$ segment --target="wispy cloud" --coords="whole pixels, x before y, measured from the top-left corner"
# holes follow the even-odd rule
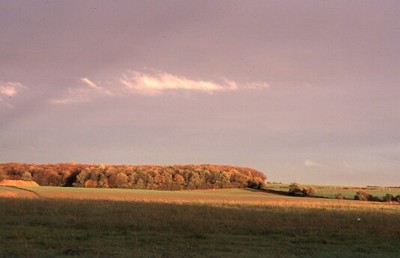
[[[17,82],[0,82],[0,94],[7,97],[12,97],[16,95],[17,95],[18,91],[23,88],[23,85],[21,83]]]
[[[99,89],[99,87],[93,82],[87,78],[81,78],[80,80],[86,84],[90,87],[94,88],[95,89]]]
[[[309,167],[321,167],[322,165],[314,161],[308,159],[304,161],[304,166]]]
[[[69,88],[64,97],[50,100],[51,104],[65,104],[90,101],[92,99],[99,96],[109,97],[114,96],[120,96],[126,94],[140,94],[152,96],[161,94],[172,91],[176,92],[180,91],[187,92],[201,92],[211,94],[218,92],[242,90],[256,90],[265,89],[270,86],[264,82],[258,82],[238,83],[230,79],[223,78],[218,81],[190,79],[186,77],[171,74],[163,71],[151,70],[147,72],[141,72],[133,70],[128,70],[127,72],[118,77],[112,82],[102,83],[98,83],[86,77],[79,78],[82,87],[74,88]]]
[[[9,86],[1,86],[0,88],[0,92],[3,96],[4,95],[8,97],[11,97],[17,94],[17,91],[15,87]]]
[[[23,86],[20,82],[1,82],[0,80],[0,103],[2,103],[8,107],[10,108],[14,107],[9,103],[10,102],[5,100],[10,99],[16,96],[19,92],[21,90],[27,87]]]
[[[251,83],[246,83],[243,88],[246,89],[254,90],[265,89],[269,88],[271,86],[268,83],[264,82],[249,82]]]
[[[50,103],[55,104],[69,104],[74,103],[85,102],[89,101],[94,97],[92,96],[100,95],[104,95],[113,96],[114,94],[113,92],[105,88],[99,86],[95,83],[89,79],[85,77],[86,78],[80,78],[80,83],[81,81],[84,85],[78,88],[68,88],[67,91],[63,97],[50,100]]]
[[[81,82],[85,83],[85,84],[93,89],[95,89],[98,93],[108,95],[114,95],[114,93],[104,88],[99,86],[95,83],[87,78],[80,78]]]
[[[167,91],[177,90],[202,92],[211,93],[223,91],[235,90],[239,89],[237,83],[231,80],[224,79],[220,82],[216,82],[204,80],[195,80],[187,78],[183,76],[179,76],[160,71],[153,71],[150,73],[146,73],[135,71],[130,71],[119,80],[126,88],[130,92],[152,95],[160,94]]]
[[[52,104],[61,104],[59,105],[66,104],[77,103],[82,102],[86,102],[90,100],[91,99],[89,94],[87,90],[86,89],[78,88],[79,89],[68,88],[68,92],[65,97],[55,99],[51,99],[50,102]]]

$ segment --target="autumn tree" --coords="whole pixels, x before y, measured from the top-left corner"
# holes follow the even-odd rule
[[[212,165],[184,165],[162,166],[154,166],[146,165],[142,166],[126,165],[95,165],[68,163],[47,164],[43,165],[19,163],[5,163],[0,165],[0,178],[21,179],[29,180],[29,174],[36,183],[46,186],[69,186],[92,187],[124,187],[144,189],[164,189],[168,190],[191,189],[199,189],[243,187],[247,187],[249,181],[259,183],[263,182],[265,176],[260,172],[253,169],[240,167]]]
[[[373,196],[363,191],[358,191],[354,197],[354,200],[358,200],[365,201],[371,200],[372,197]]]
[[[26,171],[22,174],[21,179],[22,180],[26,181],[30,181],[32,180],[32,176],[30,172]]]
[[[128,176],[125,174],[121,172],[117,173],[119,174],[113,174],[109,179],[109,187],[122,188],[128,188]]]
[[[302,190],[302,195],[308,197],[314,197],[316,194],[316,190],[315,188],[310,186],[311,187],[304,187]]]

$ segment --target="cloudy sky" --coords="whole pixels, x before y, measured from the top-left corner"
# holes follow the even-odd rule
[[[266,173],[271,181],[352,185],[400,185],[400,1],[285,1],[14,1],[0,0],[0,162],[32,162],[39,163],[62,162],[128,164],[228,164],[252,167]]]

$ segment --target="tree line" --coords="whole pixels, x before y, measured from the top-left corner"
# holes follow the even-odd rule
[[[32,180],[43,186],[91,187],[108,188],[128,188],[141,189],[164,190],[203,189],[234,188],[262,188],[267,177],[262,172],[249,168],[235,166],[209,165],[211,164],[199,165],[107,165],[102,164],[98,165],[67,163],[45,164],[15,163],[5,163],[0,165],[0,179]]]
[[[400,202],[400,195],[394,196],[393,195],[388,193],[383,196],[384,197],[375,196],[363,191],[357,191],[354,197],[354,200],[368,201],[383,202]],[[289,186],[288,190],[288,194],[292,196],[316,197],[317,190],[313,187],[312,186],[304,187],[301,186],[297,183],[291,183]],[[344,195],[340,193],[339,193],[335,195],[335,199],[345,199]]]
[[[354,197],[354,200],[368,201],[383,202],[400,202],[400,195],[394,196],[393,195],[388,193],[381,197],[377,196],[374,196],[368,193],[363,191],[360,191],[356,193]]]

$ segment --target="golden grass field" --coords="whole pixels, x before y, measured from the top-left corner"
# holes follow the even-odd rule
[[[1,257],[202,257],[399,257],[400,229],[400,205],[346,200],[294,197],[270,194],[262,191],[239,189],[183,191],[160,191],[121,189],[102,189],[47,187],[27,187],[19,188],[2,186],[0,190],[0,243]]]
[[[251,205],[274,206],[321,208],[330,209],[341,208],[354,209],[392,209],[396,210],[399,205],[374,202],[365,202],[350,200],[345,200],[314,198],[293,197],[273,194],[262,191],[250,189],[227,189],[205,190],[169,191],[149,190],[127,189],[112,188],[108,189],[102,188],[53,187],[48,186],[34,187],[12,187],[0,186],[0,197],[27,198],[61,199],[94,200],[129,201],[142,202],[183,203],[218,204],[232,204]]]

